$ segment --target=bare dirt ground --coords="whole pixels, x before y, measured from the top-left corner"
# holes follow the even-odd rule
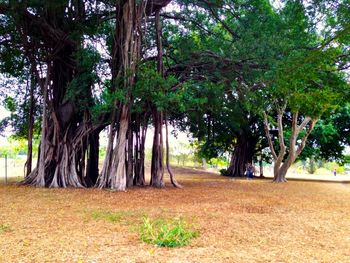
[[[115,192],[93,189],[45,189],[7,185],[0,185],[0,262],[239,262],[350,262],[350,184],[336,183],[291,181],[285,184],[274,184],[269,180],[232,180],[228,178],[193,170],[176,169],[178,181],[183,184],[184,189],[174,189],[168,184],[166,189],[134,188],[125,192]],[[200,231],[200,236],[192,241],[189,246],[177,248],[163,248],[143,243],[139,238],[139,225],[144,215],[154,218],[167,218],[182,217]],[[119,215],[120,219],[115,222],[92,217],[96,211],[113,212]]]

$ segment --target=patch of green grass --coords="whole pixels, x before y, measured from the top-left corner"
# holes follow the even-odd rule
[[[0,224],[0,233],[6,232],[10,232],[11,230],[11,228],[9,224]]]
[[[144,217],[140,229],[140,236],[141,240],[147,243],[165,247],[173,247],[184,246],[188,245],[191,240],[192,239],[199,236],[199,232],[195,230],[184,221],[181,219],[168,220],[160,219],[152,220],[148,217]]]
[[[97,210],[96,210],[91,212],[91,217],[95,220],[103,220],[108,221],[114,223],[119,222],[121,221],[123,217],[122,213],[114,212],[105,211]]]

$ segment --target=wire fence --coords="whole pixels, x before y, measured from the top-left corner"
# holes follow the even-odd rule
[[[26,160],[25,156],[19,156],[15,158],[11,157],[6,154],[2,154],[1,156],[0,154],[0,182],[3,183],[8,184],[9,182],[18,181],[24,178],[24,169]]]

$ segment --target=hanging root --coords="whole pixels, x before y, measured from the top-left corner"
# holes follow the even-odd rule
[[[168,132],[168,128],[167,119],[165,115],[165,119],[166,135],[166,164],[168,172],[169,173],[171,182],[173,186],[181,189],[182,188],[183,188],[177,181],[175,178],[175,176],[172,171],[170,166],[169,157],[169,147]]]

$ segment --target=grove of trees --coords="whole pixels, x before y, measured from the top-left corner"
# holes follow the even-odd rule
[[[172,185],[179,187],[169,163],[168,125],[190,133],[199,141],[201,157],[210,158],[231,152],[231,162],[225,173],[230,176],[243,176],[246,164],[259,156],[263,158],[263,150],[269,149],[274,165],[274,182],[284,182],[289,167],[299,158],[314,156],[340,161],[344,147],[349,143],[350,0],[288,0],[282,1],[254,0],[63,0],[44,1],[30,0],[24,1],[0,0],[0,54],[1,98],[4,105],[12,114],[1,122],[1,128],[11,126],[18,137],[28,139],[27,175],[22,184],[45,187],[93,187],[123,190],[129,187],[145,185],[145,143],[148,126],[154,127],[151,167],[151,187],[163,187],[165,170],[169,172]],[[108,144],[102,170],[99,170],[99,135],[103,129],[108,129]],[[35,135],[40,135],[37,165],[32,164],[32,142]]]

